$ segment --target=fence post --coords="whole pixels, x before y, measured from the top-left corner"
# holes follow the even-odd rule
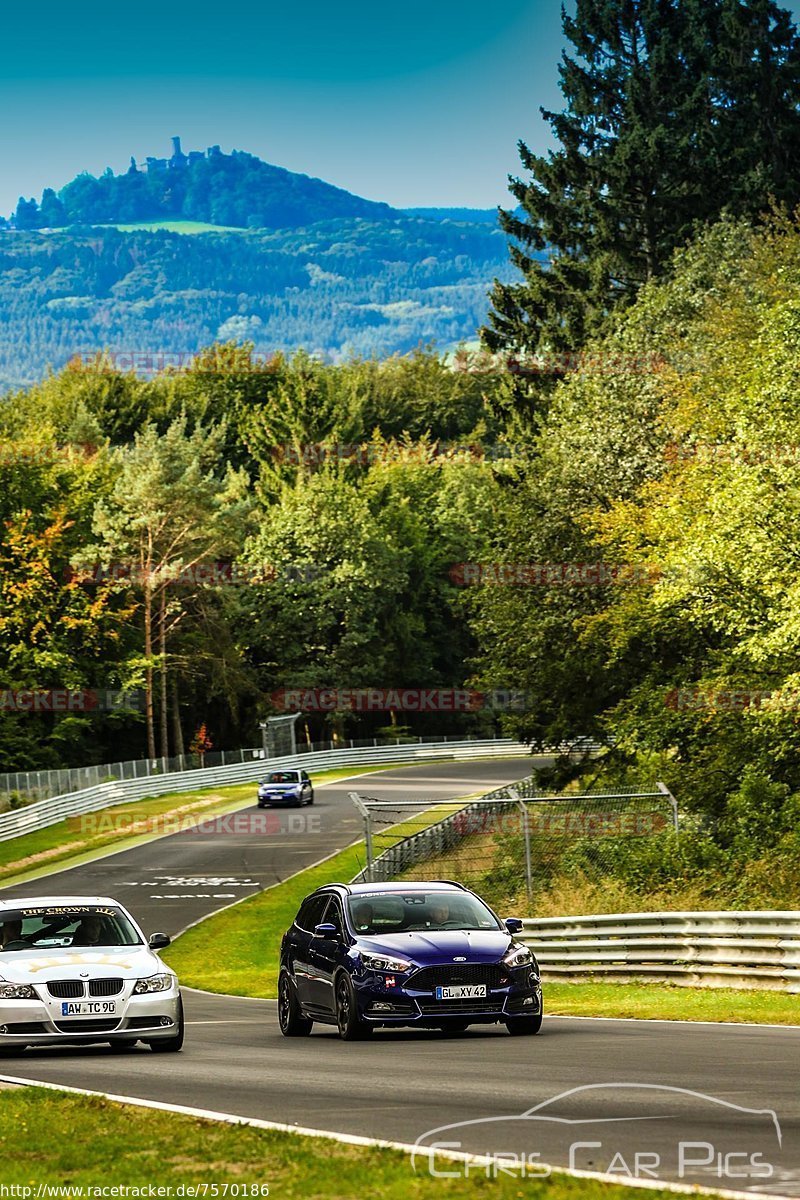
[[[363,819],[365,832],[365,845],[366,863],[364,873],[366,881],[372,882],[373,872],[373,854],[372,841],[371,818],[369,810],[363,802],[357,792],[350,792],[349,797],[360,813]]]
[[[508,787],[508,796],[518,804],[520,811],[523,830],[525,853],[526,889],[528,899],[530,903],[533,894],[530,829],[529,816],[526,803],[519,795],[515,787]]]
[[[676,835],[679,835],[679,821],[677,800],[663,782],[657,781],[656,786],[669,800],[672,808],[673,816],[673,824]]]

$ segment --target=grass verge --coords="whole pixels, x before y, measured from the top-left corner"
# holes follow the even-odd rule
[[[673,985],[602,983],[545,983],[545,1010],[551,1015],[559,1015],[674,1020],[799,1025],[800,1021],[800,1007],[796,995],[766,991],[707,988],[691,988]]]
[[[49,873],[55,865],[68,868],[108,850],[127,849],[168,831],[179,822],[196,817],[200,820],[245,806],[249,798],[255,798],[255,783],[247,783],[226,787],[176,793],[107,808],[96,813],[70,818],[43,829],[0,843],[0,883],[4,885],[21,882]],[[309,772],[316,786],[359,774],[389,769],[399,764],[387,763],[372,767],[345,767],[322,772]]]
[[[208,991],[245,996],[270,998],[277,995],[278,962],[282,935],[291,923],[303,898],[317,887],[332,881],[347,881],[353,878],[364,865],[363,842],[335,854],[318,866],[310,868],[293,877],[209,918],[180,936],[162,956],[176,972],[184,985]]]
[[[281,938],[293,920],[303,898],[316,888],[330,882],[350,882],[365,865],[365,843],[358,842],[295,876],[210,917],[180,936],[163,956],[175,970],[184,985],[208,991],[271,999],[277,995],[278,966]],[[381,844],[383,848],[422,828],[425,822],[432,823],[467,803],[468,797],[444,804],[392,827],[391,837],[385,832]]]
[[[466,1178],[434,1178],[423,1165],[414,1173],[407,1155],[397,1150],[345,1145],[326,1139],[223,1123],[114,1103],[98,1097],[83,1097],[26,1087],[0,1090],[0,1150],[3,1184],[32,1190],[15,1194],[35,1196],[39,1185],[59,1186],[59,1197],[81,1197],[80,1189],[95,1186],[141,1188],[156,1186],[189,1195],[188,1187],[199,1186],[197,1194],[230,1195],[268,1195],[286,1200],[307,1200],[311,1196],[340,1200],[372,1195],[387,1200],[481,1200],[487,1196],[505,1200],[524,1196],[552,1200],[630,1200],[630,1192],[621,1186],[556,1174],[542,1181],[505,1175],[491,1181],[478,1171]],[[665,1200],[671,1193],[661,1190],[647,1192],[651,1200]]]

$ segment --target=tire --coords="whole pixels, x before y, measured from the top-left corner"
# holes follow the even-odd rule
[[[538,1034],[541,1030],[543,1014],[540,1012],[537,1016],[514,1018],[506,1021],[506,1026],[509,1033],[513,1036],[530,1036]]]
[[[154,1040],[148,1043],[151,1050],[157,1053],[163,1053],[178,1052],[183,1048],[185,1029],[185,1025],[182,1001],[181,999],[179,1009],[179,1016],[178,1033],[173,1037]]]
[[[307,800],[308,805],[313,805],[315,797],[314,798],[314,793],[313,789],[312,789],[309,795],[308,802]]]
[[[297,997],[288,973],[284,971],[280,974],[278,989],[279,993],[278,1002],[278,1018],[281,1031],[284,1037],[296,1037],[307,1036],[311,1033],[313,1021],[302,1016]]]
[[[360,1019],[358,1015],[356,997],[350,977],[342,971],[337,977],[335,983],[335,1005],[337,1025],[341,1039],[347,1041],[359,1040],[371,1034],[373,1028]]]

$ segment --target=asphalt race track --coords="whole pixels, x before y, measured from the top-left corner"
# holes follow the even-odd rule
[[[547,1019],[538,1038],[511,1038],[502,1027],[474,1027],[458,1037],[431,1031],[377,1031],[368,1042],[343,1044],[332,1029],[317,1025],[309,1039],[283,1039],[278,1030],[274,1003],[186,991],[187,1042],[181,1055],[156,1056],[143,1046],[122,1057],[105,1048],[29,1050],[1,1061],[3,1074],[343,1133],[507,1156],[507,1169],[538,1178],[547,1162],[627,1175],[775,1195],[800,1195],[800,1029],[726,1025]],[[112,894],[127,903],[146,926],[174,931],[242,893],[231,884],[188,885],[177,880],[221,879],[243,881],[252,889],[270,884],[359,836],[359,826],[346,795],[355,785],[345,781],[318,790],[320,828],[306,840],[281,832],[254,844],[230,834],[210,840],[181,834],[36,882],[36,892]],[[521,776],[520,762],[499,761],[399,769],[373,776],[365,790],[385,798],[455,795]],[[463,1167],[439,1156],[432,1161],[434,1171],[463,1172]],[[429,1171],[428,1159],[420,1156],[416,1169]]]
[[[447,799],[512,782],[530,773],[531,758],[486,760],[469,763],[432,763],[355,777],[315,788],[315,804],[301,808],[258,810],[254,802],[232,817],[209,818],[200,831],[186,830],[26,884],[0,889],[2,899],[39,895],[111,896],[128,907],[147,933],[162,931],[173,936],[204,916],[282,880],[363,836],[362,820],[347,794],[355,789],[384,800],[416,800]]]

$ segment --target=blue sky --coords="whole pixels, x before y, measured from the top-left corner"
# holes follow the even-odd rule
[[[322,0],[246,5],[239,0],[214,4],[140,0],[136,8],[88,0],[75,6],[41,0],[33,9],[11,4],[3,8],[0,74],[0,213],[11,212],[20,194],[40,196],[43,186],[61,186],[81,170],[126,169],[129,156],[166,155],[171,135],[181,134],[184,150],[219,143],[224,150],[246,149],[273,163],[318,176],[363,195],[398,205],[465,205],[486,207],[506,201],[505,176],[517,170],[516,140],[521,137],[540,150],[550,144],[538,105],[558,106],[557,65],[561,47],[560,0],[509,0],[496,7],[467,0],[405,0],[388,11],[363,0],[336,5]]]

